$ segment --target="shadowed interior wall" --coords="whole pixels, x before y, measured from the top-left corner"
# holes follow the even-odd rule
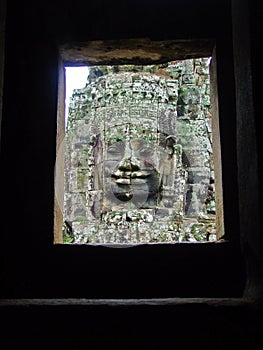
[[[262,11],[255,1],[184,1],[145,2],[141,0],[106,2],[101,0],[89,2],[79,0],[11,2],[7,4],[2,128],[1,143],[1,198],[3,203],[1,224],[0,267],[1,320],[2,340],[8,348],[32,345],[43,349],[52,344],[74,349],[92,344],[94,348],[102,348],[110,344],[123,349],[124,344],[129,348],[161,348],[181,344],[204,348],[244,347],[248,349],[262,349],[263,340],[262,335],[262,249],[260,207],[262,184],[258,182],[262,167],[261,107],[262,61],[258,54],[262,36]],[[148,36],[152,39],[212,37],[216,39],[218,64],[218,86],[220,121],[222,141],[222,176],[225,214],[225,229],[230,235],[229,244],[194,245],[189,244],[150,250],[143,246],[130,249],[110,249],[96,246],[96,251],[79,246],[71,247],[53,246],[54,170],[56,155],[56,135],[59,44],[75,41],[138,38]],[[103,304],[102,298],[125,299],[122,305],[108,301]],[[170,297],[177,299],[165,304],[162,300]],[[21,302],[21,298],[34,298],[30,301]],[[99,300],[93,305],[87,299]],[[152,305],[152,298],[157,298],[157,304]],[[147,297],[149,302],[138,300]],[[211,302],[203,301],[207,296]],[[251,71],[246,70],[251,63]]]

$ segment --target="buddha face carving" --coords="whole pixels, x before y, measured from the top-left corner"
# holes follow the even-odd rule
[[[103,195],[102,212],[121,209],[142,208],[153,208],[157,206],[162,197],[162,186],[168,185],[169,181],[173,184],[173,172],[174,164],[173,149],[174,139],[163,134],[159,134],[159,141],[155,130],[155,139],[150,141],[143,134],[140,139],[126,134],[122,138],[122,140],[116,140],[116,135],[107,142],[103,143],[99,137],[97,141],[95,156],[96,171],[95,172],[95,189],[103,190]]]
[[[137,207],[155,205],[157,200],[160,182],[159,181],[159,174],[156,168],[156,151],[152,144],[144,140],[136,139],[134,140],[129,140],[116,142],[109,146],[107,150],[107,159],[104,164],[104,171],[106,195],[107,199],[114,203],[118,203],[120,205],[130,201],[134,205]]]

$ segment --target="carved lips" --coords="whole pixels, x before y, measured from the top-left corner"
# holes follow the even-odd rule
[[[138,197],[140,194],[144,196],[149,192],[149,188],[147,184],[148,180],[152,173],[151,171],[122,171],[118,169],[111,175],[112,181],[112,188],[113,192],[120,200],[125,201],[130,200],[135,193]]]
[[[141,184],[145,183],[147,178],[151,175],[151,171],[133,171],[135,172],[127,171],[122,171],[118,169],[112,174],[112,178],[115,179],[115,183],[120,185],[124,185]]]

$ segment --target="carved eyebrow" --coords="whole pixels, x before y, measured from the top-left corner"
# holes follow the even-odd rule
[[[113,143],[112,145],[108,146],[108,149],[106,149],[110,152],[113,151],[120,151],[120,152],[124,150],[124,146],[122,142],[121,144],[120,142],[118,143]]]
[[[115,145],[112,145],[108,147],[108,151],[119,150],[121,149]]]
[[[140,147],[139,152],[141,153],[145,152],[152,153],[154,152],[154,149],[148,145],[142,145],[142,147]]]

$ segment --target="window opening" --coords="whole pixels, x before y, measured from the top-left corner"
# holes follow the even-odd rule
[[[75,89],[81,89],[85,88],[87,81],[88,73],[89,71],[87,66],[74,67],[66,66],[65,69],[65,74],[66,78],[65,81],[66,85],[66,89],[65,112],[65,124],[67,127],[67,124],[69,109],[70,100]]]
[[[63,151],[63,171],[64,177],[63,200],[59,203],[63,213],[62,234],[56,243],[88,244],[124,244],[198,242],[212,242],[217,240],[217,220],[213,142],[212,114],[210,90],[210,67],[211,57],[198,58],[170,61],[165,63],[152,65],[105,65],[89,67],[86,84],[83,88],[74,89],[66,114],[65,138],[60,147]],[[66,82],[69,80],[66,73]]]

